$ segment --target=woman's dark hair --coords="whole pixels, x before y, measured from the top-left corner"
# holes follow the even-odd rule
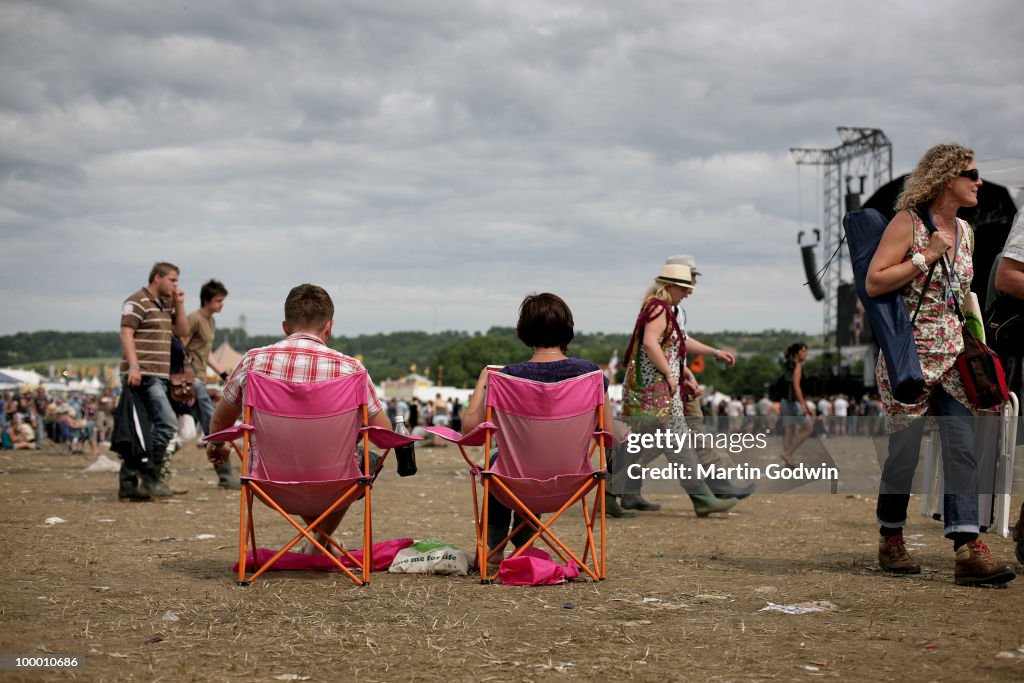
[[[802,350],[807,348],[806,344],[802,342],[795,342],[785,349],[785,357],[788,359],[795,358],[798,353]]]
[[[566,303],[559,296],[549,293],[529,294],[520,305],[519,318],[516,329],[519,339],[529,347],[559,347],[564,353],[574,337],[574,324],[572,314]]]

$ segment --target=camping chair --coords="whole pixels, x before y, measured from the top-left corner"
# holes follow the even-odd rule
[[[371,486],[388,450],[375,469],[371,469],[370,442],[387,449],[412,443],[417,437],[401,436],[387,429],[369,425],[366,398],[367,375],[364,371],[340,378],[316,383],[293,383],[249,372],[244,393],[244,422],[206,437],[216,441],[244,440],[241,449],[232,444],[242,461],[239,543],[238,585],[249,585],[302,539],[306,539],[358,585],[368,585],[372,562]],[[363,554],[360,559],[329,537],[328,545],[334,547],[362,574],[358,577],[313,536],[322,520],[337,509],[348,506],[361,497],[364,501]],[[270,559],[259,563],[252,507],[254,497],[281,515],[298,533]],[[255,572],[246,579],[247,547],[250,543]],[[291,515],[315,516],[316,520],[304,528]]]
[[[1017,421],[1020,409],[1018,397],[1010,391],[1008,400],[1001,405],[997,421],[992,413],[987,413],[985,417],[976,421],[976,450],[979,462],[979,493],[978,497],[979,525],[982,531],[995,533],[1004,538],[1010,536],[1011,493],[1016,439]],[[923,441],[925,490],[921,500],[921,514],[939,521],[943,520],[943,479],[941,446],[937,429],[926,433]]]
[[[605,446],[611,444],[611,434],[605,431],[603,374],[597,371],[555,383],[545,383],[513,377],[490,370],[486,402],[486,420],[465,436],[446,427],[432,427],[428,430],[458,446],[471,471],[478,564],[482,583],[488,583],[488,560],[498,554],[508,541],[527,525],[534,531],[530,539],[515,550],[511,557],[519,556],[540,539],[566,563],[573,561],[593,580],[605,579]],[[492,495],[524,519],[491,553],[487,551],[488,495]],[[582,506],[584,533],[582,560],[550,527],[577,501]],[[496,442],[499,455],[490,466],[474,463],[466,453],[465,446],[484,446],[485,458]],[[596,495],[590,508],[586,497],[594,490]],[[538,514],[553,513],[547,521],[541,521]],[[477,477],[482,487],[482,499],[477,495]],[[595,452],[599,455],[596,469],[591,460]],[[598,543],[595,539],[595,526],[599,522]],[[588,554],[592,560],[592,567],[587,565]]]

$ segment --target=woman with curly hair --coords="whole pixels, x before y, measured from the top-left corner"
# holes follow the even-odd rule
[[[972,227],[956,216],[958,208],[976,206],[978,189],[982,184],[972,150],[957,144],[939,144],[927,151],[907,180],[896,204],[897,214],[887,226],[868,270],[866,288],[869,297],[901,290],[909,311],[916,311],[912,328],[926,388],[914,403],[901,403],[893,397],[884,358],[879,359],[876,372],[890,435],[876,509],[881,535],[878,554],[880,567],[893,574],[920,574],[921,568],[907,553],[902,533],[908,507],[911,484],[919,456],[925,416],[937,416],[943,452],[945,536],[953,541],[955,556],[954,581],[960,585],[1002,584],[1014,579],[1014,568],[995,563],[986,545],[979,539],[978,466],[973,449],[973,415],[977,408],[970,404],[954,360],[963,350],[961,322],[956,310],[970,290],[974,241]]]

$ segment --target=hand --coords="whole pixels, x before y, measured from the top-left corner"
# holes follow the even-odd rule
[[[207,457],[210,462],[215,465],[220,465],[227,461],[230,456],[231,446],[226,442],[219,443],[209,442],[207,445]]]
[[[953,246],[953,239],[950,235],[937,231],[930,234],[929,242],[925,252],[926,261],[930,264],[941,259],[948,249]]]
[[[668,392],[669,396],[673,397],[677,395],[679,389],[677,380],[676,380],[671,376],[667,378]]]
[[[141,374],[139,368],[130,368],[127,374],[127,382],[128,386],[133,387],[138,387],[141,383]]]
[[[175,287],[174,293],[174,297],[175,305],[178,306],[178,305],[183,306],[185,305],[185,293],[183,289]]]
[[[715,351],[714,356],[715,360],[724,362],[729,368],[735,367],[735,357],[733,353],[726,350],[720,349]]]
[[[701,396],[703,392],[695,378],[689,378],[685,380],[686,392],[688,398],[693,398]]]

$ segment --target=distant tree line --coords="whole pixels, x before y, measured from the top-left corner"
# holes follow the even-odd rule
[[[375,380],[396,379],[415,372],[447,385],[471,387],[485,364],[507,364],[528,359],[531,351],[517,339],[514,328],[494,327],[485,332],[447,331],[436,333],[410,331],[333,338],[329,345],[350,355],[359,356]],[[749,394],[759,396],[780,371],[778,362],[783,349],[798,339],[813,346],[821,340],[786,330],[768,330],[759,333],[727,331],[714,333],[693,333],[698,339],[714,346],[735,349],[740,355],[734,368],[726,370],[709,358],[703,359],[703,369],[697,373],[702,382],[728,394]],[[49,364],[71,359],[117,359],[121,351],[117,332],[74,332],[40,331],[0,336],[0,366],[27,365],[45,371]],[[619,360],[616,382],[623,381],[627,363],[624,356],[629,334],[578,333],[569,349],[571,355],[589,360],[603,366],[617,353]],[[239,352],[279,341],[281,335],[249,335],[239,327],[218,329],[214,349],[225,339]]]

